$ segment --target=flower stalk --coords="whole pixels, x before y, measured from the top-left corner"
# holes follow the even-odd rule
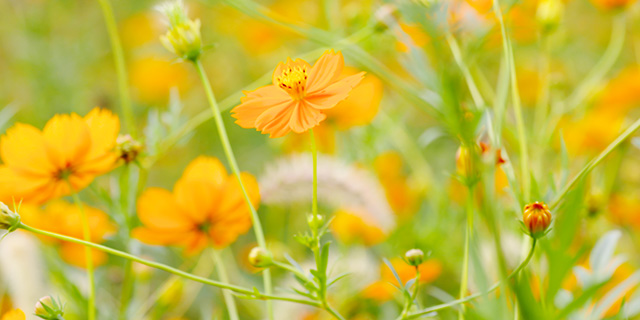
[[[85,247],[85,260],[88,279],[88,287],[89,291],[88,304],[88,319],[91,320],[95,319],[95,298],[96,294],[95,289],[95,280],[92,251],[90,247]],[[81,218],[83,237],[85,241],[91,241],[91,231],[87,215],[82,202],[79,197],[77,192],[73,192],[71,195],[76,205],[79,209],[81,213]],[[69,183],[69,187],[73,190],[71,183]]]

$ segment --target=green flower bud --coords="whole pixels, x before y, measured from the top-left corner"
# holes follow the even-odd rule
[[[35,315],[43,319],[50,320],[62,320],[64,313],[63,309],[64,307],[61,302],[53,299],[49,296],[45,296],[39,300],[36,304],[35,309]]]
[[[416,266],[416,267],[423,263],[424,259],[424,253],[422,250],[418,249],[411,249],[405,253],[405,260],[408,264],[412,266]]]
[[[9,209],[10,208],[0,201],[0,230],[7,230],[10,232],[14,231],[19,226],[20,222],[20,216]]]
[[[260,247],[255,247],[250,251],[248,260],[252,266],[259,268],[265,268],[271,266],[273,263],[273,257],[271,253],[267,250]]]
[[[188,19],[186,8],[181,0],[170,1],[160,6],[156,9],[165,15],[169,25],[169,29],[165,35],[159,38],[166,49],[174,53],[181,59],[191,61],[196,61],[199,57],[202,51],[202,45],[200,29],[201,24],[198,19],[194,20]]]

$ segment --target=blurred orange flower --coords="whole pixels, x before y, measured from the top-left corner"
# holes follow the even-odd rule
[[[362,216],[341,208],[334,215],[330,227],[333,234],[336,238],[342,242],[349,244],[356,242],[360,242],[367,246],[372,246],[381,242],[385,239],[386,236],[381,228],[373,224],[366,221]]]
[[[610,10],[623,9],[629,6],[637,1],[638,0],[591,0],[592,3],[597,7],[604,10]]]
[[[171,61],[156,57],[150,56],[133,61],[131,68],[131,84],[135,90],[138,99],[146,103],[166,103],[171,89],[176,87],[181,92],[187,88],[188,82],[188,73],[184,64],[174,63]]]
[[[19,309],[15,309],[6,313],[2,316],[1,320],[25,320],[26,318],[24,312]]]
[[[614,222],[624,226],[630,226],[636,229],[640,229],[640,200],[634,195],[629,195],[615,194],[610,200],[608,207],[610,214],[610,219]]]
[[[399,291],[391,284],[397,285],[397,281],[393,273],[386,264],[381,264],[381,280],[377,281],[370,285],[363,291],[363,295],[368,298],[382,302],[387,301],[393,298],[394,293]],[[440,275],[442,271],[442,265],[437,259],[429,259],[419,265],[420,275],[419,283],[426,284],[435,281]],[[409,265],[399,258],[389,260],[391,264],[404,284],[416,276],[416,268]]]
[[[302,133],[316,126],[327,117],[323,111],[334,107],[341,101],[347,98],[352,89],[363,79],[364,72],[359,73],[339,80],[343,67],[343,57],[340,52],[326,51],[312,67],[305,61],[300,58],[294,61],[289,58],[286,63],[279,63],[273,75],[273,85],[269,85],[247,93],[242,99],[242,103],[232,110],[233,117],[237,119],[236,123],[245,128],[255,128],[265,134],[270,134],[271,138],[282,137],[291,131]]]
[[[404,172],[404,164],[401,156],[397,153],[393,151],[389,151],[381,154],[376,157],[374,161],[374,169],[385,191],[387,199],[391,207],[397,215],[403,218],[407,218],[413,214],[419,204],[419,192],[410,185],[407,177]]]
[[[155,245],[177,245],[186,247],[187,253],[192,254],[200,251],[210,242],[217,247],[224,247],[235,241],[239,235],[247,232],[251,226],[250,210],[244,200],[240,185],[234,175],[228,175],[222,163],[216,158],[200,156],[190,163],[174,187],[173,192],[160,188],[148,188],[138,200],[138,216],[144,226],[134,229],[133,233],[134,237],[145,243]],[[258,206],[260,196],[255,178],[247,173],[241,173],[242,180],[254,206]]]
[[[622,128],[624,117],[614,112],[604,109],[597,109],[589,111],[582,119],[572,120],[563,120],[560,125],[565,142],[570,155],[589,154],[602,151],[607,146],[617,137]]]
[[[0,167],[0,200],[10,203],[12,198],[27,202],[40,203],[76,192],[90,184],[95,177],[111,170],[115,167],[118,155],[114,151],[116,140],[119,130],[119,119],[108,110],[96,108],[83,118],[74,113],[54,116],[41,131],[30,125],[17,123],[0,138],[0,153],[3,163]]]
[[[27,224],[34,227],[48,231],[80,239],[84,239],[83,233],[82,216],[82,212],[79,207],[75,205],[62,200],[56,200],[48,204],[43,211],[35,205],[22,205],[20,212],[22,220]],[[87,216],[91,232],[91,236],[90,241],[96,243],[103,243],[106,237],[115,231],[115,227],[110,221],[108,216],[104,211],[84,205],[83,208]],[[45,242],[59,245],[62,257],[67,263],[82,268],[86,268],[85,250],[84,246],[69,242],[61,241],[48,237],[40,238]],[[104,264],[107,259],[107,254],[96,249],[92,250],[93,265],[98,266]]]

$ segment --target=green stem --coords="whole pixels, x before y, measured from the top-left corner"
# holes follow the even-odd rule
[[[318,219],[318,194],[317,161],[317,146],[314,131],[315,130],[311,129],[309,130],[311,142],[311,147],[313,162],[313,181],[312,208],[312,213],[314,218]]]
[[[228,162],[241,188],[245,201],[250,209],[254,232],[259,246],[266,250],[266,243],[261,223],[255,208],[250,199],[240,175],[240,171],[230,143],[220,111],[208,78],[200,60],[196,60],[194,63],[204,87],[205,92],[214,118],[219,136]],[[263,271],[263,280],[266,294],[272,294],[271,276],[270,271],[267,269]],[[271,302],[267,300],[267,311],[270,319],[273,319],[273,307]]]
[[[452,52],[454,59],[461,71],[466,82],[472,98],[477,109],[481,109],[485,107],[485,102],[473,78],[468,67],[463,59],[461,51],[457,41],[451,32],[448,29],[446,32],[446,39]]]
[[[85,246],[85,259],[88,279],[89,285],[88,312],[88,319],[91,320],[95,319],[95,283],[94,274],[93,259],[92,255],[91,248]],[[83,205],[76,191],[72,191],[72,197],[76,205],[81,213],[81,220],[83,232],[83,237],[85,241],[91,241],[91,232],[89,223],[88,218]],[[69,184],[70,188],[73,190],[70,183]]]
[[[124,57],[124,52],[121,43],[113,10],[109,0],[97,0],[100,4],[104,17],[109,37],[117,75],[119,96],[123,116],[128,130],[134,138],[137,136],[137,132],[131,102],[130,94],[128,90],[128,80]]]
[[[75,243],[126,259],[154,268],[168,272],[184,278],[223,289],[227,289],[243,295],[242,298],[286,301],[313,306],[319,308],[323,307],[319,303],[312,301],[260,293],[260,292],[230,284],[208,279],[185,272],[176,268],[171,267],[164,264],[147,260],[131,254],[98,244],[59,234],[35,228],[21,223],[18,228],[37,234],[50,237],[64,241]]]
[[[238,320],[239,318],[236,304],[231,292],[227,290],[222,290],[223,297],[225,301],[227,308],[230,320]],[[227,273],[222,259],[218,250],[212,249],[212,255],[215,266],[217,269],[218,277],[222,282],[229,283]]]
[[[593,159],[570,181],[562,190],[556,198],[549,207],[553,209],[557,207],[563,198],[575,184],[588,174],[606,157],[624,141],[629,138],[632,134],[640,128],[640,119],[638,119],[628,128],[610,144],[597,157]]]
[[[522,189],[525,202],[530,198],[530,175],[528,161],[528,146],[525,125],[522,113],[521,101],[518,88],[515,66],[513,50],[505,25],[499,4],[499,0],[493,0],[493,8],[498,19],[501,31],[503,48],[510,76],[510,83],[512,100],[514,107],[514,112],[516,120],[519,145],[521,169]]]
[[[419,318],[427,314],[471,301],[477,298],[491,293],[500,287],[501,283],[502,282],[498,282],[491,287],[485,292],[478,293],[459,299],[442,304],[427,308],[419,312],[409,315],[406,320]],[[532,243],[531,248],[528,255],[516,269],[507,277],[507,281],[514,277],[522,270],[526,267],[532,258],[534,253],[537,241],[534,237]]]
[[[130,164],[125,164],[122,175],[120,178],[120,201],[121,209],[126,228],[126,231],[128,236],[125,242],[126,249],[130,251],[130,245],[131,221],[129,213],[131,200],[130,193],[130,185],[131,169]],[[133,269],[133,265],[130,260],[126,260],[124,266],[124,274],[121,291],[119,314],[119,319],[123,320],[127,320],[127,313],[133,290],[134,280]]]
[[[466,207],[467,219],[465,238],[464,253],[462,271],[460,290],[459,295],[460,299],[464,298],[467,293],[468,283],[469,260],[470,250],[470,244],[473,231],[473,187],[469,186],[467,191],[468,195]],[[464,319],[464,311],[465,307],[463,305],[459,312],[458,317],[460,319]]]
[[[416,267],[416,275],[415,280],[414,291],[409,298],[405,303],[405,305],[401,314],[398,318],[398,320],[405,320],[408,315],[408,313],[413,303],[417,296],[419,287],[420,277],[420,272],[419,267]]]

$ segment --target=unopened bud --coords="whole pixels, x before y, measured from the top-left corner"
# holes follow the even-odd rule
[[[52,320],[59,320],[63,319],[64,312],[63,309],[64,308],[61,302],[51,298],[50,296],[45,296],[38,301],[35,306],[35,315],[43,319]]]
[[[324,216],[319,214],[315,215],[314,214],[310,214],[307,219],[309,225],[312,230],[317,230],[321,228],[324,224]]]
[[[545,32],[549,32],[555,30],[560,23],[564,9],[564,5],[562,0],[541,0],[538,5],[536,16],[537,19],[540,24]]]
[[[525,206],[523,216],[523,222],[532,237],[538,237],[544,234],[550,225],[552,218],[550,210],[544,202],[535,202]]]
[[[170,51],[174,53],[181,59],[191,61],[196,61],[199,57],[202,51],[202,44],[200,30],[201,24],[198,19],[192,20],[188,18],[186,8],[181,0],[173,0],[165,3],[157,7],[157,10],[164,14],[169,24],[169,29],[165,35],[160,38],[163,45]]]
[[[424,259],[424,253],[422,250],[418,249],[411,249],[405,253],[405,259],[408,264],[412,266],[416,266],[416,267],[423,263]]]
[[[265,268],[271,266],[273,263],[273,257],[271,253],[267,250],[263,248],[259,247],[255,247],[250,251],[248,260],[252,266],[259,268]]]
[[[0,230],[7,230],[11,232],[18,228],[20,224],[20,216],[16,213],[10,210],[4,203],[0,202]]]
[[[127,164],[135,161],[142,150],[144,146],[140,142],[134,139],[128,134],[124,135],[119,135],[116,141],[116,151],[120,158]]]

